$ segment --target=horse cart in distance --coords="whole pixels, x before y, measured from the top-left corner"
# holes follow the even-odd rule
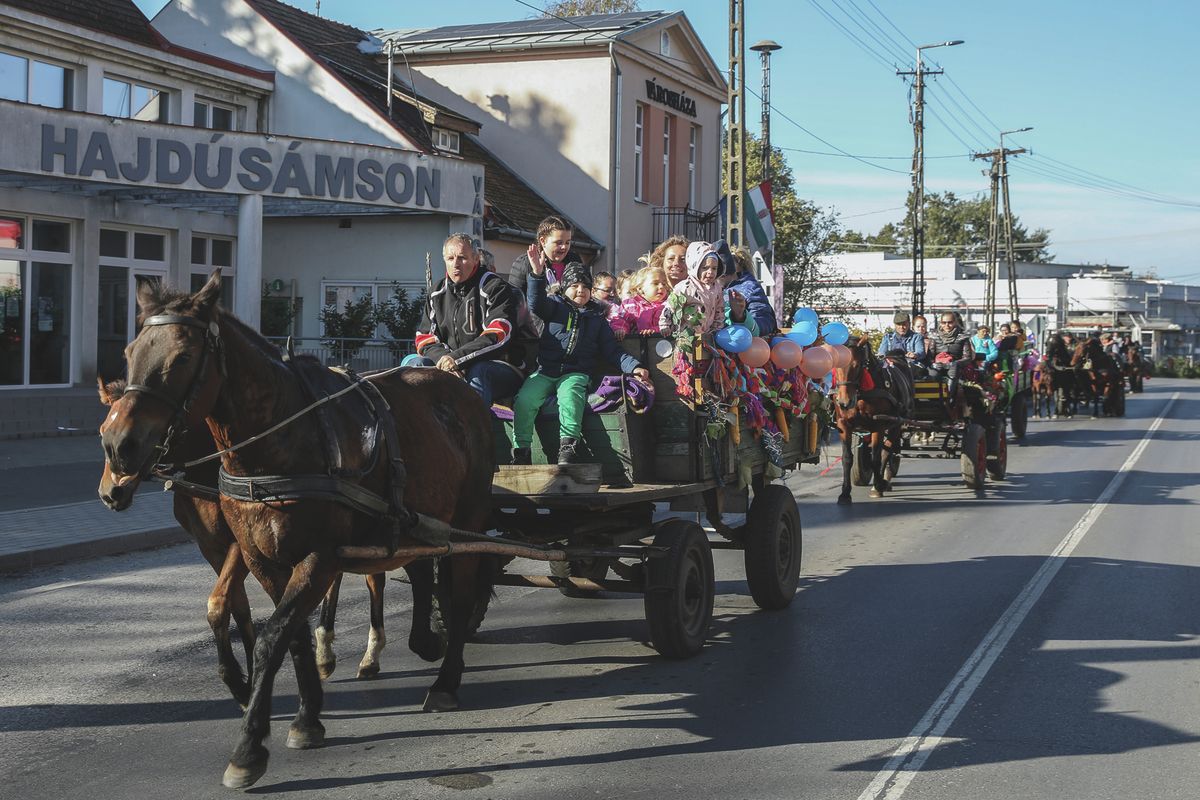
[[[902,423],[903,457],[959,458],[962,478],[967,488],[984,489],[988,475],[997,480],[1004,479],[1007,467],[1007,403],[1015,399],[1025,399],[1025,393],[1015,392],[1002,399],[993,381],[981,364],[962,364],[956,381],[952,381],[936,364],[929,377],[914,379],[913,414]],[[895,456],[891,468],[893,474],[898,470],[899,458]],[[1024,435],[1024,415],[1020,434]],[[1027,405],[1021,402],[1020,407],[1027,410]]]
[[[676,363],[669,342],[654,336],[626,338],[622,345],[650,368],[656,400],[648,410],[636,409],[625,394],[615,410],[584,416],[583,441],[594,462],[556,467],[557,415],[544,413],[537,419],[531,466],[507,466],[512,423],[495,420],[497,468],[493,485],[493,526],[504,539],[515,540],[549,555],[550,575],[499,574],[496,584],[556,588],[570,597],[590,597],[602,591],[642,593],[651,644],[662,656],[681,659],[699,652],[708,634],[716,594],[712,549],[742,550],[750,593],[760,609],[787,608],[798,586],[802,549],[801,519],[791,490],[770,480],[787,469],[818,461],[817,424],[814,412],[774,418],[796,430],[788,435],[752,429],[741,415],[714,420],[698,378],[692,398],[678,396],[672,370]],[[656,519],[656,504],[669,504],[671,511],[702,511],[721,540],[711,541],[699,522],[679,517]],[[723,514],[747,512],[743,526],[726,525]]]

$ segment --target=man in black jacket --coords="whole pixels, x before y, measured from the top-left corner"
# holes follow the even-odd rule
[[[513,396],[523,381],[523,347],[515,338],[520,298],[501,277],[480,267],[480,255],[467,234],[453,234],[442,246],[447,276],[434,289],[427,302],[425,314],[416,333],[416,350],[426,366],[433,366],[464,378],[490,408],[494,399]]]

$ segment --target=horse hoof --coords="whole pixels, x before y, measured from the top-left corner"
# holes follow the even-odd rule
[[[412,634],[409,638],[409,649],[425,662],[435,662],[441,659],[444,654],[442,639],[431,631],[426,631],[420,635]]]
[[[325,727],[318,722],[308,727],[299,727],[294,724],[289,728],[286,745],[290,749],[299,750],[314,749],[323,746],[325,739]]]
[[[458,710],[459,704],[456,695],[450,692],[443,692],[430,690],[427,694],[423,706],[423,711],[432,713],[453,711]]]
[[[317,667],[320,679],[323,681],[328,680],[334,672],[336,667],[336,658],[335,660],[317,663]]]
[[[843,495],[839,497],[837,501],[839,505],[850,505],[852,502],[850,495]]]
[[[869,498],[880,498],[884,495],[882,492],[874,488],[872,488],[868,493]]]
[[[223,786],[233,789],[244,789],[253,785],[266,773],[268,759],[264,758],[246,767],[241,767],[230,762],[227,766],[222,779]]]
[[[377,662],[370,664],[360,664],[357,674],[357,679],[369,679],[374,678],[380,673],[380,666]]]

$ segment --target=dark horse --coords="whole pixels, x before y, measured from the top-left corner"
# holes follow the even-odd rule
[[[1076,370],[1072,365],[1073,353],[1062,334],[1058,333],[1054,335],[1048,345],[1043,362],[1049,376],[1053,402],[1053,415],[1065,417],[1073,416],[1075,412]]]
[[[219,576],[207,603],[207,621],[213,632],[218,658],[218,675],[243,709],[249,701],[250,685],[246,675],[252,673],[255,632],[244,584],[248,572],[238,544],[221,513],[217,488],[219,463],[212,461],[189,466],[172,475],[173,513],[180,526],[194,538],[202,555]],[[436,661],[441,656],[441,642],[430,626],[434,575],[431,561],[421,560],[405,567],[414,590],[413,622],[409,637],[409,648],[426,661]],[[358,678],[373,678],[380,670],[379,655],[386,642],[383,620],[383,596],[386,574],[366,575],[370,601],[370,629],[367,646],[358,669]],[[201,419],[191,421],[160,459],[161,464],[185,464],[216,452],[217,448],[208,428]],[[340,575],[322,604],[319,626],[316,631],[318,669],[323,680],[331,676],[337,661],[332,648]],[[125,393],[125,380],[98,382],[101,402],[110,407]],[[113,510],[122,511],[131,506],[140,478],[134,475],[124,481],[117,502],[108,503]],[[230,620],[236,621],[247,657],[245,674],[233,653],[230,635]],[[101,480],[100,496],[115,483],[106,460]]]
[[[434,369],[400,369],[369,377],[372,388],[348,381],[322,368],[304,373],[254,330],[217,308],[221,273],[217,269],[196,294],[175,293],[147,281],[138,286],[139,321],[144,327],[127,349],[129,384],[102,426],[102,442],[113,481],[105,490],[106,502],[120,503],[129,482],[145,476],[178,426],[189,418],[205,418],[222,455],[220,508],[247,565],[277,606],[255,641],[250,701],[223,782],[234,789],[253,785],[266,771],[269,755],[263,743],[269,733],[273,683],[285,655],[290,652],[297,676],[299,707],[288,734],[288,747],[306,749],[324,744],[324,728],[319,718],[324,700],[307,619],[342,572],[374,574],[406,566],[417,553],[446,551],[409,537],[399,522],[415,515],[478,534],[487,528],[493,467],[491,420],[478,395],[456,376]],[[457,709],[467,621],[479,595],[490,591],[492,570],[480,568],[483,557],[474,555],[453,558],[447,651],[437,678],[424,701],[426,710]],[[338,554],[341,547],[378,548],[398,544],[400,555],[353,559]],[[287,486],[313,488],[267,500],[259,499],[281,475]],[[325,415],[314,413],[313,389],[319,397],[344,392]],[[332,476],[327,447],[329,438],[342,444],[342,462]],[[381,499],[401,493],[403,509]],[[388,510],[384,518],[367,512],[381,504]],[[396,421],[393,438],[384,416]]]
[[[1098,338],[1091,337],[1078,344],[1070,364],[1081,372],[1085,389],[1089,390],[1093,409],[1093,416],[1100,416],[1102,409],[1104,415],[1119,415],[1118,402],[1118,394],[1122,388],[1124,377],[1115,359],[1106,351]]]
[[[870,497],[877,498],[889,489],[893,454],[899,454],[902,421],[910,412],[912,394],[911,377],[903,368],[882,363],[872,352],[869,338],[864,337],[850,346],[851,360],[847,367],[835,370],[837,400],[835,410],[843,447],[843,488],[838,500],[839,504],[851,504],[852,472],[855,464],[854,441],[857,433],[866,433],[866,439],[858,457],[870,459],[872,482]]]

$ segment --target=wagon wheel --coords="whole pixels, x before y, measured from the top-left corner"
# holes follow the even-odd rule
[[[439,562],[436,568],[438,572],[438,580],[436,581],[431,614],[431,626],[442,642],[443,650],[448,642],[449,633],[447,619],[451,607],[450,584],[441,580],[441,566]],[[467,624],[466,636],[468,640],[472,639],[480,628],[489,606],[491,595],[490,591],[477,599]],[[445,616],[442,609],[446,609]]]
[[[748,584],[755,603],[762,609],[775,610],[787,607],[794,597],[799,580],[802,551],[802,532],[799,512],[793,495],[785,486],[773,484],[764,487],[751,504],[746,523],[747,536],[744,560]]]
[[[649,559],[646,565],[647,577],[644,605],[652,646],[666,658],[685,658],[694,655],[702,648],[711,622],[715,596],[715,581],[711,550],[703,529],[694,522],[672,518],[657,525],[654,540],[654,546],[669,548],[666,555]]]
[[[867,486],[873,483],[873,455],[870,440],[865,438],[856,446],[851,473],[852,483],[857,486]]]
[[[997,424],[993,429],[987,432],[987,470],[994,480],[1001,480],[1006,476],[1007,458],[1007,442],[1006,427],[1002,424]]]
[[[566,562],[549,561],[550,572],[553,576],[563,578],[575,577],[593,580],[602,580],[607,576],[609,569],[608,559],[582,559]],[[571,585],[557,587],[559,591],[565,596],[573,598],[594,598],[600,595],[599,591],[579,588]]]
[[[1013,438],[1019,440],[1025,438],[1027,430],[1028,416],[1029,412],[1028,407],[1028,396],[1024,393],[1020,393],[1015,396],[1012,403],[1009,414],[1012,428]]]
[[[982,426],[973,422],[969,422],[963,436],[960,460],[961,472],[965,485],[971,489],[983,489],[986,481],[987,466],[987,447],[986,434]]]

